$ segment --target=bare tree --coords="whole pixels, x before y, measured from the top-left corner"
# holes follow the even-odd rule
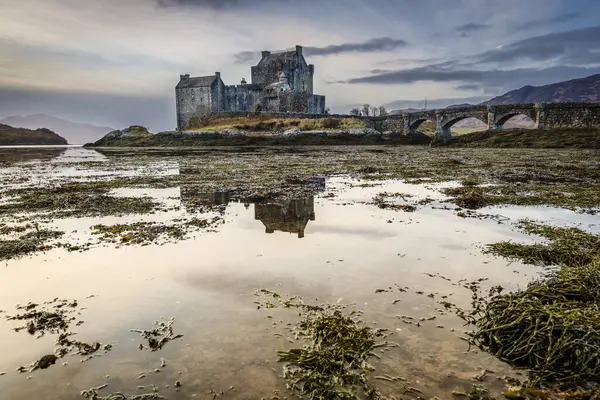
[[[388,113],[386,107],[383,105],[382,104],[379,108],[379,114],[380,116],[387,115]]]
[[[359,116],[361,112],[359,108],[352,108],[349,113],[351,115]]]
[[[374,106],[372,106],[371,109],[371,115],[373,116],[377,116],[379,109],[378,107]]]
[[[371,106],[368,104],[364,104],[362,108],[361,112],[363,116],[369,116],[369,114]]]

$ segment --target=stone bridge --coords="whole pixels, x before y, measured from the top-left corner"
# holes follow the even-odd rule
[[[430,121],[434,123],[436,128],[435,132],[437,138],[449,137],[451,133],[451,127],[456,123],[467,118],[475,118],[487,124],[489,130],[503,129],[504,124],[513,117],[519,115],[524,115],[534,120],[536,129],[574,127],[600,127],[600,102],[594,103],[538,103],[495,105],[479,105],[426,110],[409,113],[397,114],[368,118],[374,128],[379,130],[402,134],[409,134],[415,132],[423,122]]]

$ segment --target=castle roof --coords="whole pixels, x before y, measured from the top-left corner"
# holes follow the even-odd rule
[[[216,79],[216,75],[212,75],[210,76],[194,77],[190,77],[188,82],[180,81],[176,88],[189,87],[210,87]]]
[[[263,63],[266,63],[275,60],[279,60],[284,61],[287,59],[293,58],[296,54],[296,53],[295,49],[294,51],[288,51],[279,53],[275,53],[271,54],[264,58],[259,62],[259,65]]]

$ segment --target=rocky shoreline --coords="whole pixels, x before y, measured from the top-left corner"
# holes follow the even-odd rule
[[[222,146],[235,145],[302,145],[385,144],[415,144],[426,145],[431,142],[431,137],[420,133],[411,136],[393,135],[389,132],[383,133],[371,128],[356,128],[341,130],[303,130],[296,128],[280,132],[248,132],[232,128],[228,128],[218,131],[168,131],[152,134],[142,127],[133,126],[122,130],[112,131],[93,144],[86,144],[85,147],[137,147],[170,146],[206,146],[217,145]]]

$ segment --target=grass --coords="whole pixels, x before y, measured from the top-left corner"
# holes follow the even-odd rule
[[[600,128],[559,128],[539,130],[535,129],[508,129],[500,131],[492,130],[456,135],[440,144],[441,146],[458,147],[484,147],[533,148],[589,148],[600,149]]]
[[[251,132],[272,132],[283,131],[294,128],[298,128],[304,131],[311,130],[330,130],[360,128],[366,128],[364,122],[357,118],[337,118],[329,117],[314,119],[292,118],[273,117],[265,114],[256,114],[258,115],[240,116],[217,116],[200,120],[193,120],[186,130],[202,132],[209,132],[220,131],[224,129],[236,129]]]

